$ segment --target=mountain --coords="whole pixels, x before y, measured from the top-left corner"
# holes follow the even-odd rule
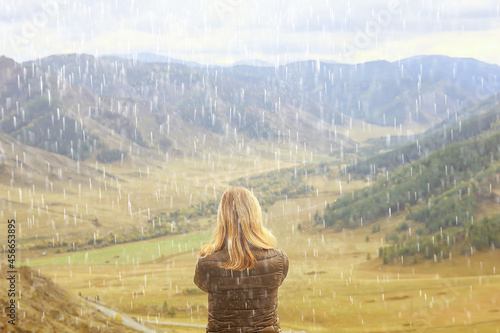
[[[350,65],[312,61],[293,62],[279,67],[264,67],[241,64],[228,67],[207,66],[201,67],[171,62],[145,62],[113,56],[96,57],[82,54],[52,56],[20,64],[4,57],[0,57],[0,186],[5,188],[7,199],[0,198],[0,205],[9,211],[17,209],[22,213],[34,242],[40,236],[43,247],[59,238],[59,228],[71,231],[70,241],[97,240],[99,228],[109,236],[116,231],[114,206],[120,211],[120,228],[148,227],[151,214],[163,212],[164,206],[174,210],[174,196],[179,207],[190,205],[193,192],[201,201],[211,197],[209,183],[229,184],[236,173],[253,158],[255,173],[280,169],[280,162],[295,164],[325,160],[332,164],[351,160],[351,166],[342,169],[358,178],[379,178],[380,183],[358,191],[351,198],[343,197],[326,208],[325,226],[352,228],[362,219],[368,223],[380,218],[390,211],[406,210],[428,224],[429,230],[448,226],[453,217],[470,219],[471,212],[478,211],[475,202],[455,201],[450,194],[456,187],[460,190],[479,189],[472,197],[481,199],[498,167],[498,80],[500,67],[475,60],[437,56],[423,56],[392,62],[381,61]],[[392,148],[391,134],[403,125],[408,129],[407,138],[397,137],[398,148],[376,155],[380,151]],[[186,171],[186,165],[167,163],[172,156],[177,161],[189,160],[205,179],[201,180]],[[235,173],[215,176],[215,156],[230,169],[234,166]],[[37,187],[51,196],[51,212],[43,198],[32,199]],[[425,203],[441,203],[443,208],[425,214]],[[137,193],[140,185],[146,188],[137,204],[127,195]],[[143,173],[161,178],[141,183]],[[191,188],[177,185],[178,179],[184,177]],[[126,200],[120,196],[128,179]],[[408,177],[421,168],[424,176]],[[364,133],[365,125],[372,126],[373,134]],[[367,137],[383,136],[381,140],[366,141]],[[62,206],[60,196],[72,198]],[[422,135],[410,134],[414,125]],[[245,162],[232,163],[242,156]],[[81,186],[89,190],[81,196]],[[156,207],[148,206],[156,198]],[[428,221],[432,216],[438,224]]]
[[[358,142],[355,137],[340,134],[342,128],[349,129],[353,121],[393,127],[417,125],[428,128],[465,110],[500,90],[497,79],[500,75],[500,67],[475,60],[437,56],[422,56],[394,62],[379,61],[353,65],[304,61],[287,64],[276,68],[238,64],[230,67],[196,66],[174,62],[171,58],[142,53],[134,59],[111,56],[96,57],[82,54],[52,56],[20,64],[3,57],[0,61],[0,107],[2,111],[0,127],[3,132],[23,143],[78,160],[100,157],[104,162],[128,157],[130,150],[158,152],[157,159],[168,154],[181,154],[192,150],[193,145],[209,150],[223,142],[226,147],[237,146],[238,137],[246,138],[248,144],[281,138],[325,152],[340,146],[353,147]],[[334,141],[331,134],[339,128]]]
[[[238,61],[233,64],[233,66],[244,66],[263,67],[271,67],[275,66],[271,63],[254,59],[252,60],[244,60]]]
[[[418,56],[399,61],[400,68],[413,78],[420,76],[423,80],[427,79],[436,80],[444,79],[450,82],[464,90],[474,94],[481,99],[499,91],[500,87],[500,83],[497,76],[499,66],[489,64],[470,58],[453,58],[445,56]],[[448,98],[454,98],[453,93],[451,90]]]
[[[450,127],[443,126],[440,130],[412,143],[375,156],[358,165],[352,165],[346,170],[351,180],[351,175],[371,178],[371,185],[351,195],[345,196],[328,205],[322,217],[316,216],[316,222],[341,230],[343,228],[355,228],[360,225],[371,223],[401,211],[406,219],[425,224],[425,229],[430,235],[441,229],[470,224],[474,225],[474,217],[485,216],[500,212],[497,207],[499,202],[498,189],[500,170],[500,105],[498,101],[492,108],[469,118]]]
[[[17,309],[16,327],[15,331],[24,332],[97,332],[101,331],[108,332],[137,332],[106,316],[87,303],[83,299],[70,294],[38,272],[25,266],[17,269],[16,289],[20,291],[16,300],[18,302]],[[3,290],[8,290],[8,268],[2,264],[0,271],[0,285]],[[5,315],[0,315],[0,330],[11,331],[12,326],[7,322],[10,318]],[[0,303],[3,309],[7,307],[8,298],[1,298]]]
[[[384,61],[371,62],[357,65],[325,64],[314,62],[297,63],[287,66],[293,68],[295,73],[291,75],[291,83],[307,91],[315,91],[319,94],[324,110],[337,110],[352,117],[364,119],[369,123],[391,126],[403,123],[416,123],[432,125],[470,106],[500,90],[500,86],[497,79],[500,67],[495,65],[490,65],[471,59],[452,58],[439,56],[422,56],[391,63]],[[311,108],[310,112],[316,113],[321,111],[320,103],[316,103],[316,107]]]
[[[2,87],[0,105],[2,109],[1,130],[20,142],[81,161],[101,153],[118,150],[126,154],[125,147],[143,150],[153,148],[163,156],[167,153],[176,154],[189,151],[194,139],[202,149],[213,147],[214,140],[223,140],[229,148],[238,144],[234,140],[239,135],[257,141],[279,136],[298,137],[312,146],[322,144],[314,134],[320,120],[309,116],[305,111],[286,104],[282,108],[279,99],[272,107],[271,92],[268,101],[255,102],[254,98],[259,76],[253,84],[249,83],[245,72],[240,72],[246,67],[239,67],[233,74],[225,75],[223,69],[203,70],[173,63],[142,63],[110,56],[99,58],[87,55],[69,55],[65,56],[52,56],[32,62],[19,64],[7,59],[2,60]],[[322,129],[325,137],[330,125]],[[345,138],[345,143],[349,145],[351,140]]]
[[[110,55],[110,57],[117,57],[128,60],[138,61],[144,63],[174,63],[186,65],[193,67],[204,67],[204,65],[202,64],[190,61],[186,61],[166,56],[160,55],[155,54],[147,52],[138,52],[140,53],[128,54],[118,54]]]
[[[205,66],[178,63],[167,57],[149,55],[137,56],[136,61],[107,56],[96,59],[89,56],[57,56],[41,59],[40,66],[55,73],[65,67],[64,74],[87,72],[87,79],[79,80],[81,73],[74,83],[84,86],[95,94],[118,96],[131,96],[135,99],[149,100],[153,99],[156,107],[164,105],[176,105],[179,101],[179,95],[190,101],[189,106],[193,108],[208,104],[200,99],[202,95],[215,101],[224,109],[234,106],[244,109],[245,113],[251,113],[250,107],[257,107],[270,113],[279,108],[293,107],[303,109],[328,123],[340,123],[342,114],[374,124],[390,126],[413,122],[428,125],[434,124],[470,106],[500,90],[498,79],[500,67],[471,59],[440,56],[420,56],[395,62],[377,61],[353,65],[304,61],[286,64],[276,68],[259,64],[237,63],[231,67]],[[117,82],[113,78],[123,76],[123,71],[127,72],[127,80],[120,79],[116,90],[109,89],[112,81],[114,87]],[[140,81],[141,93],[129,94]],[[220,95],[215,96],[215,87]],[[89,74],[93,76],[93,80],[88,79]]]
[[[44,71],[33,63],[31,67],[23,66],[12,61],[3,61],[4,65],[0,69],[0,83],[3,88],[1,92],[2,99],[0,128],[2,132],[25,144],[41,148],[47,151],[69,156],[77,160],[82,160],[89,157],[98,142],[102,141],[106,136],[99,137],[86,131],[87,127],[92,127],[96,125],[91,119],[83,121],[82,110],[91,109],[95,98],[85,90],[75,88],[68,82],[59,80],[53,75]]]
[[[397,145],[403,142],[400,146],[385,152],[377,154],[371,156],[367,154],[361,161],[357,161],[347,168],[348,172],[359,174],[368,174],[373,173],[373,170],[381,170],[382,172],[391,171],[406,163],[407,164],[429,154],[438,149],[442,148],[451,143],[465,141],[497,128],[497,123],[500,111],[499,105],[500,105],[499,95],[496,94],[467,110],[459,117],[455,117],[445,120],[421,134],[413,137],[380,138],[379,140],[372,140],[372,143],[380,149],[389,148],[395,144]]]

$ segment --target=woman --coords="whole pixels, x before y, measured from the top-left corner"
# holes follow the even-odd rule
[[[194,282],[199,288],[208,293],[208,319],[207,332],[281,332],[277,311],[278,299],[278,289],[287,275],[289,263],[285,252],[274,248],[276,241],[275,237],[266,229],[262,225],[262,215],[260,206],[255,196],[245,188],[239,187],[229,187],[224,193],[220,202],[217,215],[217,227],[209,243],[202,247],[195,271]]]

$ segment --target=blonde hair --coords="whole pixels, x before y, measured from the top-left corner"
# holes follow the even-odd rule
[[[200,252],[200,256],[204,257],[217,251],[226,246],[230,258],[221,266],[221,268],[241,271],[248,268],[252,269],[256,262],[249,245],[252,245],[258,248],[269,249],[273,248],[276,244],[276,239],[262,224],[262,217],[261,208],[257,199],[249,190],[241,187],[228,187],[222,196],[218,209],[217,216],[217,226],[208,244],[204,245]]]

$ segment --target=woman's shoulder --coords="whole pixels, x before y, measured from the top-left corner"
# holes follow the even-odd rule
[[[203,256],[198,257],[198,263],[208,264],[212,264],[214,263],[216,264],[227,261],[228,257],[228,252],[223,249],[221,249],[213,253]]]
[[[283,275],[282,276],[281,282],[287,274],[289,265],[289,261],[287,256],[285,252],[281,249],[277,248],[272,248],[270,249],[261,249],[254,253],[257,260],[257,266],[256,270],[262,273],[264,272]]]
[[[286,257],[286,253],[281,249],[277,248],[266,249],[260,248],[253,248],[252,251],[255,256],[257,256],[265,258],[282,257]]]

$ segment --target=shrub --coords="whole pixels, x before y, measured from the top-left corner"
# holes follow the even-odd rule
[[[117,313],[114,318],[114,322],[115,321],[119,323],[122,323],[122,315],[119,313]]]
[[[124,158],[126,153],[117,149],[112,149],[114,150],[104,150],[97,155],[97,160],[102,163],[111,163],[116,161],[121,160],[123,154]]]

